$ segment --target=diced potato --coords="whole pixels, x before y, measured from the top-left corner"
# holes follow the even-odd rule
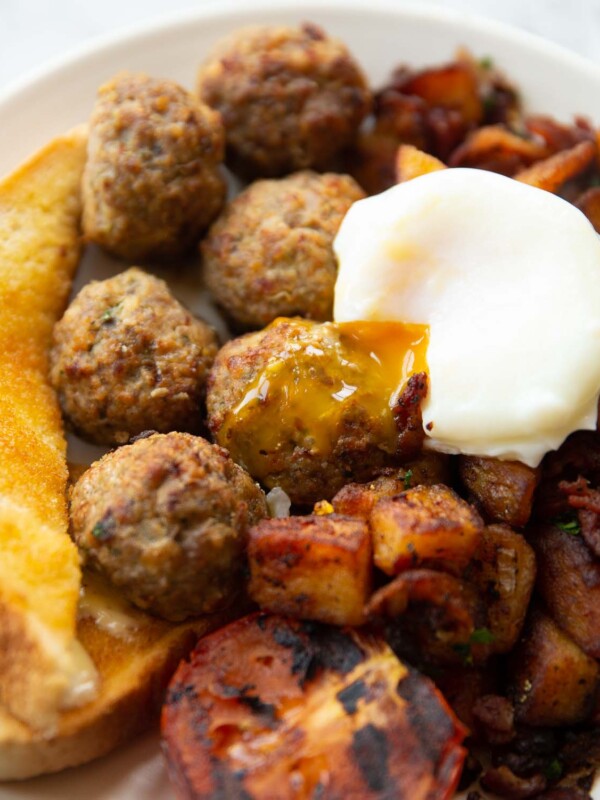
[[[447,560],[466,564],[477,549],[483,525],[478,513],[450,489],[443,485],[417,487],[394,497],[381,499],[374,506],[369,520],[372,533],[375,564],[386,573],[392,575],[425,562],[429,564]]]
[[[516,180],[547,191],[555,193],[560,189],[562,185],[582,172],[592,163],[596,155],[596,148],[594,143],[590,141],[583,141],[568,150],[564,150],[518,173],[514,176]]]
[[[395,181],[395,160],[398,147],[398,138],[393,134],[382,132],[369,131],[360,133],[350,152],[347,160],[344,165],[345,170],[356,180],[368,195],[378,194],[394,185]]]
[[[418,95],[429,105],[455,109],[460,112],[461,116],[465,123],[478,123],[483,115],[483,107],[476,72],[469,63],[462,61],[442,66],[424,69],[416,73],[401,85],[402,92],[408,95]]]
[[[364,521],[333,514],[327,515],[264,520],[250,530],[248,553],[250,571],[249,594],[262,608],[296,617],[341,625],[360,625],[364,620],[363,610],[371,590],[372,564],[372,550],[368,527]]]
[[[387,86],[378,94],[376,104],[376,115],[374,135],[388,137],[395,142],[394,157],[400,143],[411,144],[421,150],[430,150],[431,139],[428,121],[428,105],[423,99],[415,95],[408,95],[396,86]],[[462,125],[459,119],[460,129]]]
[[[481,653],[487,648],[488,652],[503,653],[510,651],[517,641],[523,625],[535,580],[536,566],[534,551],[523,536],[502,525],[493,525],[484,529],[477,552],[468,568],[467,576],[479,589],[487,606],[487,626],[491,635],[491,641],[487,644],[478,644],[473,647]]]
[[[417,457],[408,462],[404,465],[405,473],[404,478],[408,485],[406,488],[413,488],[420,485],[450,484],[452,476],[451,471],[450,457],[448,455],[431,451],[422,451]]]
[[[423,485],[432,485],[438,483],[448,483],[450,479],[449,457],[443,454],[432,452],[423,452],[418,458],[411,461],[396,470],[391,471],[368,483],[363,484],[355,483],[348,484],[339,491],[332,500],[332,505],[336,513],[368,519],[373,507],[378,500],[384,497],[391,497],[416,486]]]
[[[521,644],[517,647],[512,658],[511,680],[517,720],[530,726],[554,726],[571,725],[585,720],[592,712],[598,679],[598,663],[587,655],[546,615],[537,610],[532,615]]]
[[[512,740],[517,733],[514,726],[515,716],[514,705],[509,698],[502,695],[481,693],[475,700],[472,710],[480,736],[486,741],[493,745],[505,744]]]
[[[600,561],[595,558],[581,537],[564,531],[552,524],[538,526],[529,537],[536,553],[538,570],[537,588],[554,620],[587,654],[595,658],[600,658]]]
[[[528,521],[531,514],[534,492],[539,480],[540,472],[539,468],[532,468],[518,461],[503,461],[499,459],[470,456],[460,456],[458,460],[460,478],[485,518],[492,522],[502,522],[515,527],[523,527]]]
[[[412,145],[402,144],[398,149],[395,164],[396,181],[399,183],[404,182],[429,173],[441,170],[446,168],[445,164],[440,160],[433,156],[420,150]]]

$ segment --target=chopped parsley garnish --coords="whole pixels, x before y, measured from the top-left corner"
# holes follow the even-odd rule
[[[405,474],[404,477],[404,486],[405,490],[407,490],[411,487],[411,483],[413,475],[413,473],[412,469],[408,469]]]
[[[116,526],[115,520],[109,512],[99,521],[93,526],[91,533],[93,537],[102,542],[112,538],[115,532]]]
[[[494,635],[488,628],[482,627],[474,630],[471,635],[468,642],[464,643],[458,643],[453,645],[453,649],[461,658],[465,666],[470,666],[474,663],[471,648],[473,644],[491,644],[495,639]]]
[[[494,64],[493,60],[491,56],[484,56],[479,60],[479,64],[481,68],[485,70],[489,70],[493,68]]]
[[[558,758],[554,758],[547,766],[544,771],[545,777],[550,781],[556,781],[561,777],[563,772],[563,768],[562,764]]]
[[[554,521],[555,526],[564,532],[574,536],[580,535],[581,529],[579,522],[575,519],[558,519]]]
[[[495,638],[492,632],[486,627],[482,627],[474,630],[470,638],[470,643],[477,644],[489,644],[493,642]]]
[[[116,313],[122,304],[122,302],[120,302],[105,310],[101,316],[100,315],[100,320],[101,324],[113,321],[115,317]]]
[[[482,103],[483,101],[483,106],[485,114],[490,114],[496,109],[497,103],[497,97],[493,94],[489,94],[484,97]]]

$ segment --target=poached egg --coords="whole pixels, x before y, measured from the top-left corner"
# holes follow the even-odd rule
[[[438,451],[518,460],[535,467],[546,452],[557,448],[572,431],[595,428],[600,387],[600,239],[583,213],[557,196],[494,173],[472,169],[448,169],[424,175],[354,204],[344,219],[333,245],[340,265],[335,291],[334,322],[391,322],[423,327],[429,390],[422,407],[427,446]],[[399,338],[396,358],[407,358]]]

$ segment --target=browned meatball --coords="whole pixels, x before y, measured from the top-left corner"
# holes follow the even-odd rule
[[[225,183],[218,166],[223,159],[224,134],[219,115],[174,82],[153,79],[143,74],[121,73],[100,88],[96,105],[91,116],[87,163],[83,178],[83,226],[86,237],[122,259],[132,261],[173,259],[192,247],[220,210],[225,200]]]
[[[217,442],[228,449],[233,459],[269,488],[280,486],[296,504],[310,504],[322,498],[329,499],[347,483],[354,481],[368,481],[398,461],[398,432],[390,406],[375,383],[381,377],[368,373],[367,359],[356,358],[351,348],[350,338],[338,325],[296,319],[277,321],[264,330],[230,341],[219,352],[209,376],[207,400],[209,426]]]
[[[225,451],[201,438],[186,434],[172,433],[167,435],[155,434],[112,452],[91,466],[74,487],[71,498],[71,518],[72,532],[87,564],[105,575],[134,604],[166,619],[179,620],[194,615],[212,612],[230,602],[238,591],[248,528],[267,515],[264,494],[248,475],[230,459]]]
[[[269,26],[247,28],[236,32],[220,42],[200,70],[198,80],[198,92],[201,99],[221,112],[226,131],[228,167],[245,177],[278,176],[303,168],[331,169],[337,155],[352,141],[361,122],[371,109],[371,95],[364,74],[342,43],[329,37],[313,23],[299,27]]]
[[[329,173],[321,175],[306,170],[282,179],[257,181],[235,198],[211,228],[201,247],[206,281],[216,299],[237,326],[244,328],[261,328],[279,316],[301,316],[322,321],[331,319],[337,267],[331,244],[344,216],[354,201],[361,199],[365,195],[351,177]]]
[[[76,432],[95,443],[122,444],[132,436],[149,429],[165,432],[173,430],[199,431],[201,424],[201,405],[204,398],[207,373],[217,351],[217,340],[213,329],[193,316],[172,296],[164,282],[136,268],[132,268],[110,279],[86,285],[73,301],[60,321],[55,325],[51,353],[51,380],[57,392],[63,412]]]

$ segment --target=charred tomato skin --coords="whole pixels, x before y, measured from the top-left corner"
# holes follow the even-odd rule
[[[273,798],[407,798],[414,800],[453,797],[466,754],[461,745],[465,731],[430,681],[401,663],[380,637],[348,628],[338,628],[258,612],[241,619],[200,641],[189,661],[182,663],[171,681],[162,715],[163,746],[172,780],[181,799],[206,800],[210,798],[261,800]]]

